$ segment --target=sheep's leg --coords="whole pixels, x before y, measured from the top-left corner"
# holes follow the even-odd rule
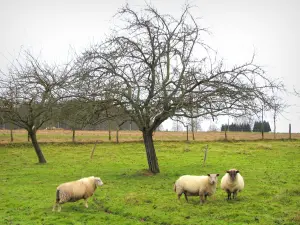
[[[182,192],[181,194],[177,194],[178,200],[179,202],[180,200],[180,196],[181,198]]]
[[[186,202],[188,202],[187,194],[188,193],[184,192],[184,197],[185,195]]]
[[[227,200],[230,200],[231,198],[231,192],[227,189],[226,191],[228,195]]]
[[[205,195],[201,194],[200,195],[200,205],[201,203],[204,204],[205,200]]]
[[[205,194],[205,202],[207,199],[208,194]]]
[[[88,204],[87,199],[84,199],[85,203],[85,207],[88,208]]]
[[[56,211],[61,212],[61,207],[59,203],[56,205],[58,206],[58,210]]]
[[[231,200],[231,193],[229,191],[228,194],[227,200]]]
[[[233,199],[236,199],[237,195],[237,191],[234,191],[233,194]]]
[[[53,206],[52,210],[54,213],[56,206],[56,202]]]

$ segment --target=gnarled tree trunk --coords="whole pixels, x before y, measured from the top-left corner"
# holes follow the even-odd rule
[[[38,157],[39,163],[46,163],[46,160],[39,145],[37,141],[36,134],[36,130],[33,129],[32,131],[28,131],[29,135],[30,135],[31,141],[35,150],[36,153]]]
[[[158,173],[160,172],[158,164],[158,160],[157,159],[155,150],[153,141],[152,132],[148,131],[143,131],[143,137],[146,150],[147,159],[148,163],[149,170],[153,173]]]

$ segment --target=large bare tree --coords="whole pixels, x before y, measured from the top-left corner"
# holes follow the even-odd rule
[[[238,115],[247,113],[258,108],[259,99],[264,102],[269,101],[268,90],[279,86],[265,77],[263,69],[254,64],[253,58],[241,65],[237,65],[230,68],[224,64],[222,60],[218,60],[213,51],[204,43],[203,39],[207,34],[207,30],[201,26],[191,13],[191,6],[185,6],[181,15],[177,18],[171,15],[159,13],[154,7],[147,5],[144,10],[136,11],[126,5],[116,15],[122,20],[115,31],[106,40],[99,44],[91,47],[84,52],[81,61],[83,71],[80,81],[84,84],[89,84],[91,91],[97,92],[98,96],[108,96],[116,104],[122,107],[143,133],[143,137],[149,170],[156,174],[160,172],[152,136],[154,130],[166,119],[173,116],[181,116],[193,118],[208,116],[215,117],[226,114]],[[193,109],[191,114],[191,105]]]
[[[39,163],[46,163],[46,160],[40,147],[36,135],[37,131],[45,122],[50,120],[52,117],[54,107],[62,96],[63,88],[66,87],[68,81],[72,70],[70,64],[62,66],[63,67],[55,65],[51,66],[47,63],[41,62],[28,51],[22,52],[21,57],[13,62],[7,73],[2,71],[2,76],[0,88],[0,93],[1,105],[0,109],[3,113],[5,121],[9,122],[19,127],[27,130],[38,158]]]

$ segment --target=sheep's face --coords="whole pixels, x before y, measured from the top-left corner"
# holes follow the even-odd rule
[[[209,182],[212,186],[213,185],[217,183],[217,176],[218,178],[219,174],[208,174]]]
[[[233,169],[229,170],[227,172],[229,175],[232,181],[235,181],[237,173],[239,173],[239,170]]]
[[[98,177],[95,177],[95,184],[98,186],[102,186],[103,184],[102,180]]]

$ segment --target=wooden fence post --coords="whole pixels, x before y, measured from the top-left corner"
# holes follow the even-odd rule
[[[207,144],[204,150],[204,155],[203,162],[203,166],[205,166],[205,164],[207,157],[208,146]]]
[[[96,141],[91,152],[90,159],[94,158],[93,157],[96,146],[96,145],[98,141]]]
[[[289,124],[289,139],[291,139],[291,124]]]

